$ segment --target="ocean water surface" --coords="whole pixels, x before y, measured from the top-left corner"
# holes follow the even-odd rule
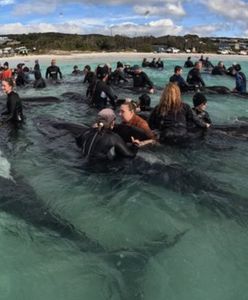
[[[82,102],[66,100],[62,102],[48,105],[25,104],[26,125],[16,133],[9,133],[6,128],[0,128],[1,135],[0,178],[5,179],[1,182],[0,209],[0,256],[0,300],[56,299],[65,300],[134,300],[138,299],[151,300],[246,300],[248,296],[247,286],[248,270],[248,193],[247,180],[248,152],[247,140],[225,136],[213,135],[208,142],[184,148],[173,147],[164,145],[140,151],[139,160],[125,169],[116,163],[109,166],[89,168],[84,162],[72,136],[62,131],[51,130],[44,120],[57,118],[72,122],[91,124],[97,112]],[[15,199],[25,199],[25,191],[56,215],[67,221],[78,231],[88,236],[84,241],[64,236],[43,226],[36,226],[13,211],[6,211],[4,203],[5,196],[11,192]],[[46,96],[60,96],[66,92],[74,92],[85,95],[86,87],[80,82],[84,77],[70,77],[73,65],[77,64],[82,69],[87,63],[94,67],[103,60],[72,59],[64,61],[60,57],[57,61],[64,75],[64,83],[37,91],[31,88],[18,89],[19,95],[25,97]],[[209,112],[214,124],[234,124],[240,117],[248,118],[248,100],[230,95],[207,95]],[[176,64],[183,65],[183,60],[167,59],[163,71],[149,69],[145,70],[155,84],[162,88],[168,81]],[[223,85],[233,89],[234,78],[202,74],[207,85]],[[121,97],[130,97],[137,101],[138,95],[122,90],[116,93]],[[160,91],[152,96],[152,106],[159,102]],[[192,94],[183,95],[184,102],[192,104]],[[248,75],[248,62],[244,60],[241,64],[244,72]],[[43,76],[49,62],[41,60]],[[123,61],[120,56],[121,61],[132,64],[141,63],[136,60]],[[23,188],[15,191],[14,185],[18,182]],[[170,165],[179,166],[177,170],[171,173]],[[31,67],[34,61],[28,58],[26,64]],[[225,61],[226,66],[231,66],[231,59]],[[110,59],[110,63],[115,66],[116,60]],[[188,70],[184,70],[185,78]],[[3,182],[13,182],[9,185]]]

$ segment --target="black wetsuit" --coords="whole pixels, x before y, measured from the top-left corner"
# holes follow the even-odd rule
[[[48,67],[46,73],[46,79],[50,78],[50,79],[54,80],[58,80],[58,76],[59,74],[61,80],[62,78],[62,74],[59,67],[57,66],[52,66],[52,65]]]
[[[212,71],[211,74],[214,75],[225,75],[226,73],[226,71],[224,67],[216,66],[215,66]]]
[[[182,93],[183,92],[187,91],[189,90],[189,86],[182,76],[180,75],[174,74],[174,75],[170,77],[170,82],[174,83],[178,83],[177,84],[179,87]]]
[[[195,68],[194,68],[190,70],[187,77],[187,80],[186,80],[188,84],[196,86],[201,86],[199,87],[203,86],[204,88],[205,84],[201,76],[199,69]]]
[[[133,87],[136,88],[143,88],[147,86],[151,89],[153,88],[153,84],[151,80],[149,78],[146,73],[142,71],[141,73],[135,74],[135,73],[131,76],[133,76]]]
[[[92,71],[88,71],[85,76],[83,82],[83,83],[87,83],[92,84],[93,81],[95,81],[96,77],[95,73]]]
[[[24,119],[22,108],[22,102],[18,94],[13,91],[12,91],[8,94],[7,95],[7,102],[6,107],[7,105],[7,110],[1,114],[3,115],[7,115],[7,118],[3,120],[5,121],[3,122],[9,122],[9,121],[15,124],[23,123]]]
[[[192,111],[189,105],[185,103],[182,103],[181,110],[176,113],[170,112],[164,116],[159,114],[158,110],[158,106],[156,106],[150,116],[149,125],[151,129],[156,129],[160,131],[160,142],[168,142],[177,143],[184,142],[190,139],[188,132],[188,122],[193,123],[197,126],[202,128],[206,128],[206,123],[197,117]]]
[[[115,101],[117,98],[117,96],[115,96],[112,89],[106,82],[99,80],[98,80],[92,89],[92,98],[91,102],[96,108],[101,109],[105,108],[107,106],[107,102],[109,98],[110,103],[114,109],[116,105],[115,102]]]
[[[118,70],[116,70],[113,72],[111,74],[109,78],[110,78],[110,83],[117,84],[119,84],[121,82],[128,82],[128,81],[125,77],[125,75],[123,71],[116,69]]]
[[[192,61],[191,60],[187,60],[184,65],[185,68],[192,68],[194,66]]]
[[[36,88],[44,88],[46,87],[46,83],[44,79],[41,77],[37,76],[37,78],[34,82],[33,87]]]
[[[36,63],[34,67],[34,74],[35,80],[38,80],[41,76],[40,66],[39,63]]]
[[[193,113],[196,114],[199,119],[206,123],[211,124],[212,124],[212,122],[208,112],[206,111],[200,111],[195,108],[192,108]]]
[[[100,132],[98,128],[91,128],[83,133],[80,137],[80,144],[82,149],[82,153],[84,157],[91,159],[102,159],[104,160],[109,159],[111,160],[118,157],[127,157],[131,158],[135,157],[137,151],[137,147],[129,148],[120,136],[109,129],[104,129],[100,130]]]

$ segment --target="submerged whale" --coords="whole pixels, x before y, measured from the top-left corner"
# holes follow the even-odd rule
[[[217,213],[222,213],[228,217],[233,216],[237,216],[239,220],[242,215],[246,221],[248,214],[248,204],[246,199],[232,192],[226,191],[221,187],[221,183],[215,181],[205,174],[194,168],[187,168],[175,162],[165,163],[161,161],[154,155],[152,158],[144,152],[139,152],[137,156],[133,159],[122,159],[118,161],[105,162],[99,163],[99,161],[95,162],[85,162],[81,167],[90,172],[97,173],[107,173],[120,172],[124,175],[138,175],[146,182],[165,187],[184,194],[191,194],[193,193],[197,195],[197,202],[211,210]],[[39,120],[35,120],[37,128],[46,135],[55,136],[55,143],[58,136],[58,130],[61,131],[61,136],[64,137],[65,131],[74,138],[79,134],[87,130],[87,126],[65,122],[61,120],[50,120],[40,118]],[[65,142],[64,144],[64,151],[67,152]]]
[[[1,210],[22,220],[40,230],[47,230],[56,234],[63,238],[73,241],[80,251],[93,253],[101,257],[105,261],[113,266],[119,276],[111,278],[113,282],[109,285],[109,289],[114,289],[118,292],[120,299],[124,300],[135,299],[142,299],[142,290],[139,284],[139,279],[144,271],[149,259],[169,247],[173,247],[185,234],[186,230],[171,237],[164,234],[156,237],[152,240],[145,243],[139,248],[125,248],[114,250],[108,250],[95,240],[88,237],[86,233],[78,230],[67,220],[63,218],[44,204],[42,200],[38,197],[32,187],[25,182],[22,177],[11,171],[11,166],[7,160],[0,151],[0,184],[1,188],[0,203],[0,210]]]

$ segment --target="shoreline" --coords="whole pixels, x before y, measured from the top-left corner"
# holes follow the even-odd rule
[[[53,58],[59,61],[63,60],[67,61],[74,60],[88,60],[92,62],[115,62],[120,61],[140,59],[147,58],[149,61],[153,58],[160,58],[164,60],[178,60],[187,59],[187,57],[191,56],[193,62],[199,59],[202,54],[204,57],[208,57],[213,60],[230,61],[232,62],[237,61],[242,61],[247,60],[248,56],[233,54],[225,55],[209,53],[201,54],[203,53],[179,53],[175,54],[169,53],[157,53],[149,52],[151,53],[143,52],[87,52],[77,53],[73,52],[65,53],[57,53],[55,52],[51,54],[30,54],[26,56],[18,55],[13,56],[9,57],[4,57],[0,58],[1,65],[7,60],[10,64],[16,64],[21,62],[34,63],[34,60],[38,59],[42,63],[50,63],[50,60]]]

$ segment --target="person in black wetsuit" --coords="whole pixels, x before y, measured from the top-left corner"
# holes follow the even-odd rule
[[[34,70],[34,74],[35,80],[36,80],[40,79],[41,75],[41,72],[39,62],[38,60],[35,60]]]
[[[212,122],[210,117],[207,111],[205,110],[207,105],[207,100],[203,93],[197,92],[193,97],[193,103],[194,107],[191,109],[194,111],[192,112],[196,114],[199,119],[200,119],[204,122],[210,124],[212,124]]]
[[[36,73],[35,80],[33,84],[33,87],[38,89],[43,88],[47,87],[46,86],[46,83],[44,79],[45,78],[42,78],[41,72],[37,72],[39,73]]]
[[[84,68],[83,73],[85,77],[84,78],[83,83],[88,83],[90,84],[95,80],[96,76],[94,72],[92,70],[91,72],[91,67],[88,65],[87,64]]]
[[[227,72],[223,62],[221,61],[219,61],[217,66],[215,66],[212,70],[211,74],[214,75],[225,75],[226,73]]]
[[[90,88],[92,96],[91,99],[91,104],[97,108],[100,109],[106,108],[108,100],[113,108],[117,107],[116,106],[115,100],[118,98],[113,92],[112,88],[107,84],[108,77],[109,75],[109,71],[108,67],[106,65],[102,66],[98,66],[96,70],[96,74],[97,80],[93,82]]]
[[[180,66],[175,66],[174,71],[174,75],[170,77],[170,82],[175,83],[178,85],[181,91],[181,92],[185,92],[189,90],[190,86],[189,85],[184,79],[182,76],[182,67]]]
[[[187,80],[186,80],[188,84],[193,85],[196,87],[205,87],[205,84],[202,78],[200,73],[202,66],[202,62],[198,61],[197,63],[196,61],[194,68],[189,71],[187,78]]]
[[[74,65],[72,73],[72,75],[76,76],[81,75],[81,71],[79,69],[77,65]]]
[[[117,67],[115,71],[110,74],[110,83],[112,83],[116,85],[117,85],[122,82],[128,82],[128,81],[125,76],[124,69],[124,67],[122,63],[121,62],[117,62]]]
[[[133,145],[129,147],[127,145],[119,135],[113,132],[116,117],[114,111],[111,109],[108,108],[101,110],[98,114],[97,120],[93,127],[85,131],[78,139],[78,142],[80,139],[80,145],[82,149],[82,153],[84,157],[89,159],[112,160],[115,158],[121,157],[134,158],[137,152],[138,147]]]
[[[7,101],[6,105],[7,107],[6,111],[2,112],[2,116],[7,116],[0,122],[5,123],[10,122],[16,126],[17,128],[22,122],[23,124],[24,119],[22,107],[22,102],[19,96],[16,92],[13,91],[14,83],[14,81],[10,78],[9,78],[2,81],[2,89],[7,95]]]
[[[185,60],[184,67],[187,68],[192,68],[194,65],[192,61],[191,62],[191,57],[188,57],[186,62]]]
[[[144,88],[148,88],[148,92],[150,93],[154,93],[154,86],[152,82],[149,78],[145,72],[143,72],[139,65],[134,65],[132,69],[133,69],[133,75],[132,73],[133,81],[133,86],[135,89]]]
[[[151,129],[158,130],[160,131],[160,135],[159,142],[164,143],[179,144],[187,142],[191,140],[191,136],[188,132],[188,123],[193,122],[197,126],[204,129],[208,128],[211,125],[207,123],[198,118],[192,111],[189,105],[181,101],[181,93],[178,85],[173,83],[169,83],[165,88],[161,96],[159,105],[155,107],[150,116],[149,123]]]
[[[56,81],[57,83],[58,79],[58,75],[59,76],[61,80],[63,76],[62,75],[60,68],[57,66],[56,65],[56,61],[57,60],[53,59],[51,61],[51,66],[48,67],[46,71],[46,79],[48,79],[48,78],[52,80],[52,81]]]
[[[164,62],[160,59],[162,58],[158,58],[157,62],[156,63],[156,68],[161,69],[161,71],[164,67]]]
[[[233,73],[235,76],[236,85],[234,89],[233,88],[233,92],[240,93],[246,93],[246,77],[244,73],[242,71],[241,73],[241,68],[240,64],[237,64],[234,66]]]

